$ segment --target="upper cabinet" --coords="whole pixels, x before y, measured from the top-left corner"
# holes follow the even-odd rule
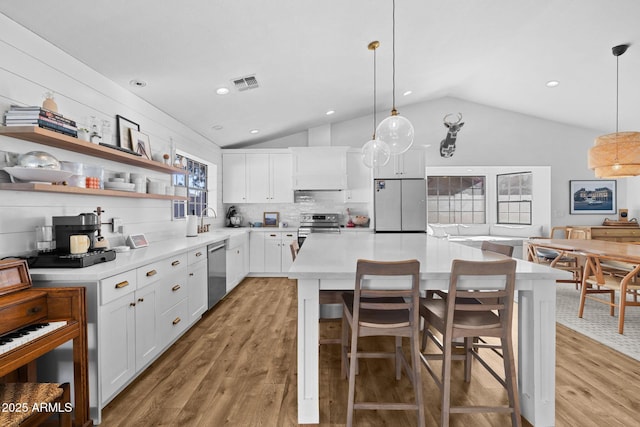
[[[344,198],[345,202],[361,202],[366,203],[371,201],[373,192],[372,185],[373,181],[372,176],[372,169],[365,166],[362,160],[362,154],[360,149],[347,151],[347,189],[344,193]]]
[[[293,202],[292,179],[292,157],[288,150],[246,150],[242,151],[236,150],[223,151],[223,203],[286,203]]]
[[[374,172],[376,178],[386,179],[401,178],[416,178],[425,179],[425,154],[424,150],[417,149],[411,150],[399,155],[392,155],[388,163],[384,166],[376,168]]]
[[[343,190],[347,188],[347,153],[348,147],[296,147],[290,149],[293,155],[293,190]]]
[[[223,203],[247,203],[246,186],[246,166],[245,161],[246,155],[243,153],[230,153],[224,152],[222,156],[223,169],[222,173],[223,187]]]

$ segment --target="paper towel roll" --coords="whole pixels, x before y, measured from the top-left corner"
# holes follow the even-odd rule
[[[193,237],[198,235],[197,230],[197,220],[198,220],[197,216],[193,215],[187,215],[186,234],[187,237]]]

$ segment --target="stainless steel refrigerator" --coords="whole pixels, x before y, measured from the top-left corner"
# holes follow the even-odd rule
[[[426,180],[422,179],[375,179],[374,184],[374,208],[375,232],[424,232],[426,228]]]

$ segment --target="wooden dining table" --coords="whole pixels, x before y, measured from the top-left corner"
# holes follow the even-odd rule
[[[591,255],[596,256],[603,256],[623,262],[634,264],[640,263],[640,246],[639,244],[587,239],[531,239],[525,242],[525,245],[530,245],[534,247],[550,249],[560,252],[570,253],[587,256]]]
[[[319,404],[319,348],[318,344],[319,290],[354,289],[356,265],[358,259],[386,261],[413,259],[420,261],[420,286],[423,291],[428,289],[441,290],[448,289],[452,259],[484,261],[500,259],[504,256],[464,245],[415,233],[382,234],[341,233],[337,235],[321,234],[311,234],[305,241],[288,274],[289,278],[297,280],[298,294],[298,363],[297,367],[298,424],[316,424],[320,423]],[[571,273],[522,260],[517,260],[516,275],[516,286],[518,302],[518,388],[522,415],[535,426],[555,426],[555,324],[556,280],[568,278]],[[428,400],[435,403],[436,396],[429,396]],[[477,283],[480,290],[484,284]]]

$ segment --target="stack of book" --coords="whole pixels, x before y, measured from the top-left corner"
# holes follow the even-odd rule
[[[71,136],[77,137],[77,126],[76,122],[61,115],[42,108],[38,106],[30,106],[24,107],[13,105],[5,114],[5,126],[36,126]]]

